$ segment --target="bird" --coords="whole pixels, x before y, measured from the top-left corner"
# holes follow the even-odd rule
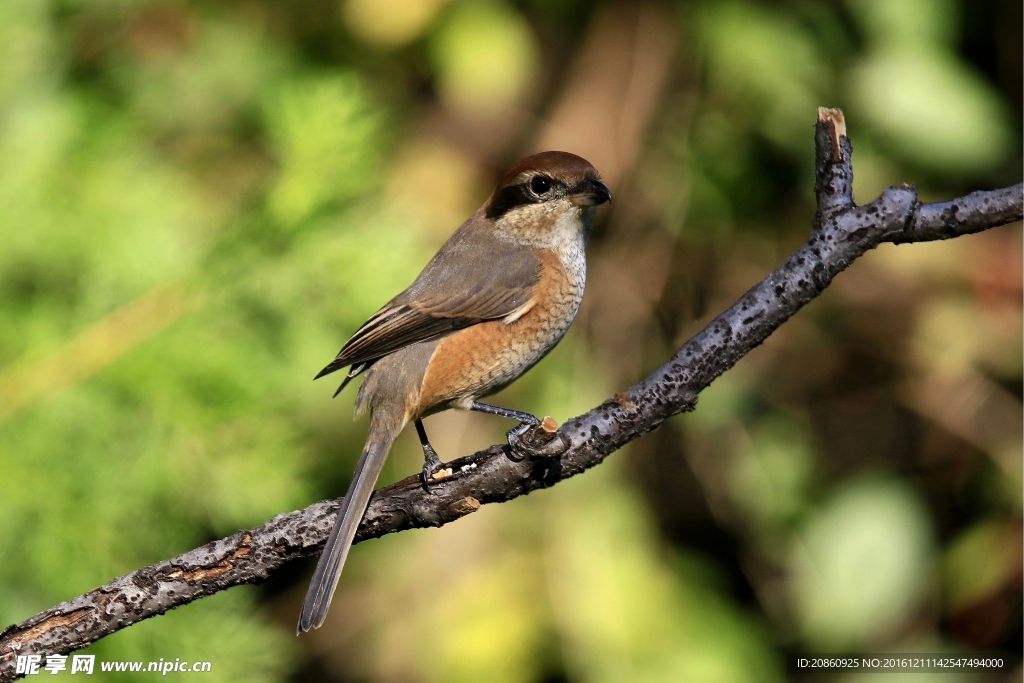
[[[365,321],[315,379],[349,367],[335,397],[355,376],[364,375],[355,403],[356,416],[371,411],[366,441],[347,492],[314,573],[299,616],[297,634],[323,625],[350,547],[391,446],[403,428],[413,421],[424,453],[423,484],[429,487],[444,465],[430,443],[421,419],[449,408],[476,411],[515,420],[520,423],[507,433],[510,446],[522,454],[531,452],[518,438],[540,421],[532,414],[485,404],[477,401],[504,388],[541,360],[563,337],[575,317],[583,296],[586,277],[585,249],[597,207],[612,199],[595,166],[578,155],[551,150],[523,158],[504,175],[483,205],[450,236],[412,284]]]

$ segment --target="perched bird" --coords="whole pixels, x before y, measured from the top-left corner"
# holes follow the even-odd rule
[[[524,158],[503,177],[488,200],[450,237],[413,283],[365,322],[316,378],[350,367],[335,396],[352,378],[366,372],[356,400],[357,415],[369,408],[371,416],[366,442],[336,522],[316,568],[300,614],[297,631],[304,632],[323,623],[353,539],[392,443],[408,422],[414,422],[424,453],[423,483],[428,486],[443,464],[429,443],[421,418],[451,408],[488,413],[520,421],[508,434],[510,446],[520,450],[519,437],[539,421],[531,414],[478,403],[478,399],[499,391],[532,367],[558,343],[575,317],[583,295],[586,269],[585,246],[597,206],[612,199],[595,168],[583,158],[566,152],[549,151]]]

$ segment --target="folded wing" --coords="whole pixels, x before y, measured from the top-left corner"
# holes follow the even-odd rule
[[[514,313],[529,303],[539,275],[539,264],[532,250],[507,243],[480,222],[486,219],[475,217],[460,228],[435,256],[410,287],[390,301],[361,326],[344,346],[333,361],[318,374],[318,378],[349,366],[353,366],[338,391],[377,360],[410,345],[444,336],[458,330],[489,320],[501,319]]]

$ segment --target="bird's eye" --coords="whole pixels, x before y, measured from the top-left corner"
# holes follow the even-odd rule
[[[546,194],[551,188],[551,180],[544,176],[535,176],[530,183],[530,188],[533,193],[538,196]]]

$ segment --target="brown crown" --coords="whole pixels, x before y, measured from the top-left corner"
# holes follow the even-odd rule
[[[538,172],[559,179],[577,181],[589,178],[600,178],[599,173],[591,163],[579,156],[567,152],[557,151],[546,151],[526,157],[520,161],[503,176],[496,187],[501,188],[511,183],[525,172]]]

